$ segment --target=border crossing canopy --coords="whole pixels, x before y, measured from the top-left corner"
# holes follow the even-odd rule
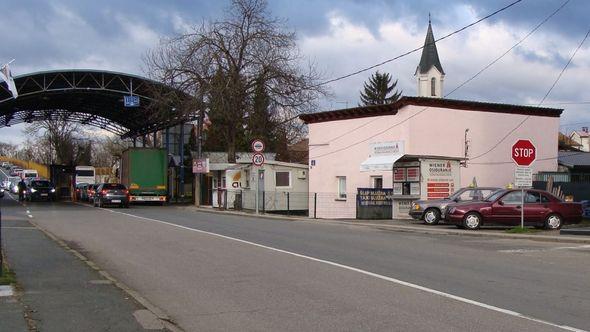
[[[197,111],[188,113],[177,112],[172,104],[166,112],[156,111],[154,107],[150,107],[157,96],[174,94],[186,98],[190,98],[181,92],[156,81],[130,74],[96,70],[58,70],[32,73],[15,77],[15,84],[20,95],[15,100],[4,84],[0,84],[0,128],[22,123],[30,123],[64,116],[69,121],[97,127],[119,135],[123,138],[133,138],[196,119]],[[125,107],[124,98],[132,95],[137,97],[139,104],[132,107]]]

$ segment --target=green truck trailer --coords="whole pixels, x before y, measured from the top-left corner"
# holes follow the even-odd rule
[[[130,197],[130,202],[156,202],[165,203],[167,196],[167,155],[165,149],[151,148],[129,148],[123,152],[121,163],[121,182],[128,188]]]

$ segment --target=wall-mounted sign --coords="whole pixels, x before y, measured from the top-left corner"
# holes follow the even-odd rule
[[[449,196],[454,193],[456,188],[460,186],[459,160],[441,160],[429,159],[427,160],[421,160],[421,173],[422,178],[421,195],[427,195],[422,199],[441,199]]]
[[[374,143],[370,145],[371,151],[371,156],[396,155],[404,153],[404,141],[389,141],[391,142],[386,142]]]
[[[207,158],[203,158],[201,159],[194,159],[193,162],[193,173],[209,173],[209,159]]]
[[[420,171],[419,173],[420,168],[418,167],[408,167],[406,173],[407,181],[412,182],[416,182],[420,181]]]
[[[139,107],[140,105],[140,100],[139,96],[131,95],[129,96],[124,96],[124,106],[127,107]]]
[[[394,182],[405,182],[406,180],[406,168],[394,168],[393,171],[393,178]]]

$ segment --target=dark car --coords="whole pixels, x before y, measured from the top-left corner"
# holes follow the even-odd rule
[[[37,201],[42,200],[51,201],[55,200],[56,196],[56,192],[55,188],[51,182],[47,180],[36,180],[28,180],[25,193],[25,199],[28,201]]]
[[[439,220],[444,220],[444,212],[447,206],[452,203],[480,201],[497,191],[502,189],[501,188],[489,187],[468,187],[460,189],[448,197],[436,200],[421,200],[413,202],[409,214],[413,218],[419,220],[423,220],[425,224],[432,225],[438,224]]]
[[[447,206],[445,221],[463,228],[474,230],[484,225],[494,225],[515,226],[520,225],[521,214],[523,210],[522,199],[522,190],[517,189],[499,191],[480,202],[458,203]],[[582,219],[582,207],[581,203],[565,202],[544,190],[524,190],[524,222],[525,226],[543,227],[547,229],[559,229],[562,225],[580,223]]]
[[[123,184],[115,183],[104,183],[98,186],[94,199],[94,206],[101,207],[108,204],[111,205],[118,205],[122,207],[129,208],[129,193],[127,189]]]

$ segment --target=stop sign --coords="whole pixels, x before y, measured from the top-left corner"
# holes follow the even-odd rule
[[[535,161],[536,157],[536,148],[530,140],[520,139],[512,146],[511,153],[512,158],[515,163],[520,166],[529,166]]]

